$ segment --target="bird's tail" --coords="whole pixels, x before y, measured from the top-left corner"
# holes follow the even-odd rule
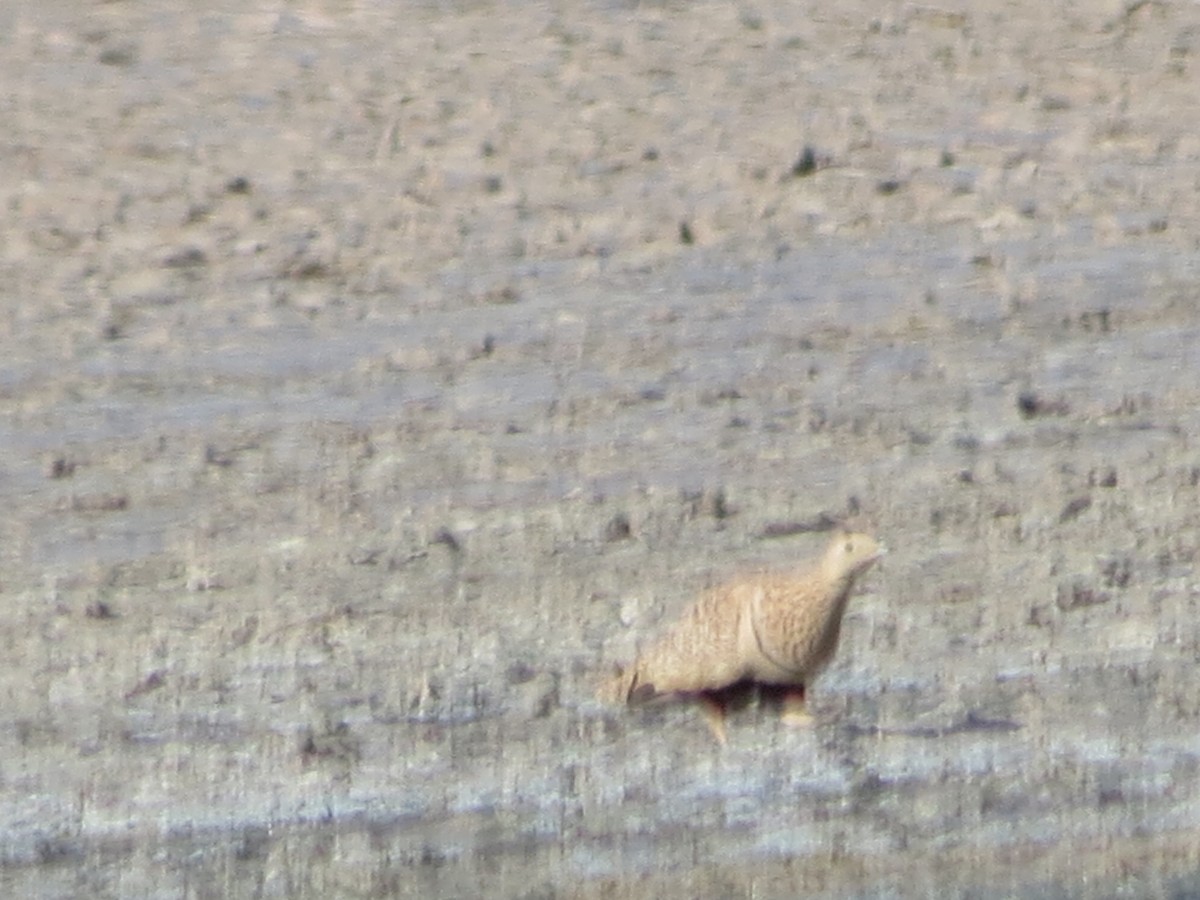
[[[617,705],[628,703],[635,686],[637,679],[636,666],[632,665],[625,667],[615,667],[602,681],[599,685],[596,693],[597,699],[606,704]]]
[[[597,690],[597,699],[604,703],[617,705],[642,703],[655,698],[658,694],[653,684],[646,683],[640,660],[625,667],[614,667],[612,673],[602,681]]]

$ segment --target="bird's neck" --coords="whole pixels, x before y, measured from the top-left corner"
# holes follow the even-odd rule
[[[845,606],[856,576],[852,573],[839,572],[834,574],[826,573],[831,588],[827,594],[823,602],[827,607],[840,610]]]
[[[822,574],[829,584],[836,589],[849,589],[853,582],[856,574],[852,571],[847,571],[845,567],[837,562],[829,561],[822,568]]]

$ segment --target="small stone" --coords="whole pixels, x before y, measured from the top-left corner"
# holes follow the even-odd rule
[[[72,460],[62,455],[56,455],[47,460],[44,471],[47,478],[54,479],[59,479],[69,477],[74,474],[76,463]]]
[[[89,604],[85,610],[85,615],[89,618],[104,620],[117,618],[116,614],[106,602],[97,600]]]
[[[609,542],[614,542],[626,540],[630,538],[632,534],[632,529],[630,521],[627,515],[623,513],[618,513],[607,524],[605,530],[605,540]]]
[[[1095,590],[1085,582],[1076,580],[1059,584],[1056,593],[1056,605],[1060,610],[1065,612],[1109,602],[1111,597],[1108,593]]]
[[[1082,496],[1073,499],[1067,503],[1060,514],[1059,519],[1060,524],[1068,522],[1076,518],[1092,506],[1092,500],[1090,496]]]
[[[812,174],[817,168],[817,160],[815,150],[810,146],[805,146],[800,155],[792,167],[791,174],[795,177],[804,177]]]
[[[638,621],[640,616],[641,602],[639,598],[635,597],[630,597],[623,600],[619,609],[618,618],[623,627],[629,627]]]

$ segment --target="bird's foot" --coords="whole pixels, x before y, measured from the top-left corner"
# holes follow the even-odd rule
[[[723,747],[727,742],[726,717],[726,702],[719,696],[711,692],[700,692],[699,697],[702,712],[706,724],[719,744]]]
[[[808,710],[805,700],[805,690],[802,687],[785,691],[781,699],[781,711],[780,718],[782,722],[790,727],[808,727],[814,724],[814,718]]]

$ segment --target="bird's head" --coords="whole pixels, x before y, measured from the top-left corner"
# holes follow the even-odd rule
[[[866,571],[870,566],[888,551],[869,535],[863,533],[847,532],[838,532],[829,544],[823,559],[823,568],[826,575],[832,580],[852,579]]]

